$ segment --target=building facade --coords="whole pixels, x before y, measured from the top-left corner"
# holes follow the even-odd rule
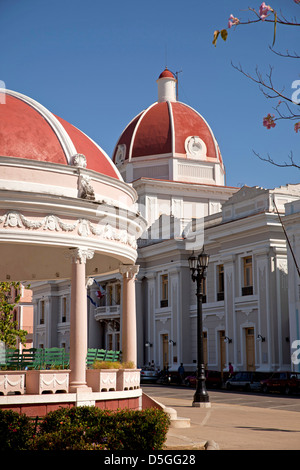
[[[161,369],[167,366],[176,371],[182,362],[187,370],[195,370],[197,354],[197,334],[196,287],[191,278],[188,261],[192,253],[201,251],[203,246],[210,255],[203,307],[203,334],[205,365],[208,369],[226,370],[230,361],[236,370],[282,370],[291,368],[291,341],[293,337],[289,314],[289,303],[293,302],[289,292],[287,239],[280,219],[285,217],[285,207],[297,203],[300,197],[300,185],[290,185],[273,189],[253,187],[234,188],[226,186],[224,162],[216,139],[209,125],[197,111],[177,100],[175,76],[167,69],[158,77],[158,100],[136,116],[125,128],[118,140],[113,153],[113,160],[121,176],[137,193],[138,210],[147,221],[148,227],[138,241],[138,259],[139,271],[136,278],[137,352],[139,367],[152,362]],[[98,276],[95,272],[94,281],[88,288],[88,343],[90,347],[122,350],[122,332],[123,326],[122,303],[123,279],[121,274]],[[70,290],[69,282],[57,280],[34,285],[35,320],[34,341],[36,345],[68,347]]]
[[[231,362],[237,370],[264,370],[268,371],[289,369],[291,365],[288,293],[288,266],[286,237],[277,211],[284,217],[285,205],[287,201],[298,200],[300,193],[300,185],[290,185],[272,190],[267,190],[260,188],[242,188],[224,204],[219,220],[214,222],[207,221],[206,240],[206,249],[211,254],[207,280],[207,302],[204,307],[204,323],[207,336],[207,362],[210,367],[217,366],[218,370]]]
[[[291,366],[293,371],[300,371],[300,201],[296,200],[285,205],[286,210],[284,220],[284,224],[287,235],[288,243],[288,278],[289,314],[290,342],[291,346],[292,362]]]

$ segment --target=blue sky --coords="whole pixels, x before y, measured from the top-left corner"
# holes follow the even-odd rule
[[[300,181],[300,170],[278,168],[260,161],[254,154],[253,149],[265,157],[269,153],[275,161],[285,161],[292,150],[296,161],[300,161],[300,134],[295,134],[291,121],[279,122],[275,129],[267,130],[262,126],[262,118],[274,109],[278,101],[266,99],[257,86],[234,69],[230,63],[241,64],[245,71],[254,74],[257,66],[264,75],[272,64],[274,84],[289,96],[293,93],[292,82],[300,79],[298,60],[279,58],[267,48],[272,43],[273,27],[265,23],[231,29],[226,44],[219,38],[216,49],[212,44],[214,30],[226,27],[229,15],[246,18],[252,16],[246,11],[249,5],[258,10],[261,0],[233,0],[216,0],[212,2],[197,0],[154,0],[150,2],[142,0],[84,0],[0,0],[0,34],[1,46],[0,78],[7,88],[23,93],[38,101],[55,114],[67,120],[90,136],[111,156],[118,137],[130,120],[158,99],[156,80],[166,65],[174,72],[179,71],[179,100],[191,106],[203,115],[212,128],[220,146],[227,173],[228,186],[255,185],[270,188]],[[300,28],[283,27],[277,29],[276,49],[284,53],[288,48],[292,53],[298,48]],[[291,0],[270,0],[271,6],[279,11],[281,7],[288,18],[296,16],[300,22],[300,8]]]

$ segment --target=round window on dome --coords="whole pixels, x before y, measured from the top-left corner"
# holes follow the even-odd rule
[[[126,154],[126,145],[124,144],[119,144],[117,148],[115,160],[116,165],[120,165],[124,162]]]
[[[200,137],[196,136],[189,136],[185,141],[185,147],[186,153],[188,158],[199,159],[205,159],[205,158],[207,154],[207,150],[206,146],[204,142]]]

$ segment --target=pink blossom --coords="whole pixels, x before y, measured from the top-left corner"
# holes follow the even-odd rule
[[[267,16],[269,11],[272,11],[272,8],[268,5],[265,4],[265,2],[263,2],[260,7],[259,12],[260,17],[263,22]]]
[[[263,126],[264,126],[268,129],[273,128],[277,125],[276,124],[274,121],[274,115],[271,116],[269,113],[263,120]]]
[[[300,132],[300,121],[296,123],[294,127],[295,132],[298,133],[298,129]],[[300,2],[300,0],[299,0],[299,4]]]
[[[239,23],[239,19],[235,17],[231,14],[228,21],[228,28],[230,28],[234,25],[240,24]]]

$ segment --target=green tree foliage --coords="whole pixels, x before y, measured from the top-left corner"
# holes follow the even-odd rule
[[[14,308],[18,303],[20,299],[21,286],[21,282],[0,282],[0,341],[4,342],[6,346],[12,348],[16,347],[17,339],[19,339],[23,345],[25,343],[28,332],[25,330],[20,330],[18,327],[18,322],[14,320],[13,311]],[[13,298],[11,294],[15,292],[13,295]]]

